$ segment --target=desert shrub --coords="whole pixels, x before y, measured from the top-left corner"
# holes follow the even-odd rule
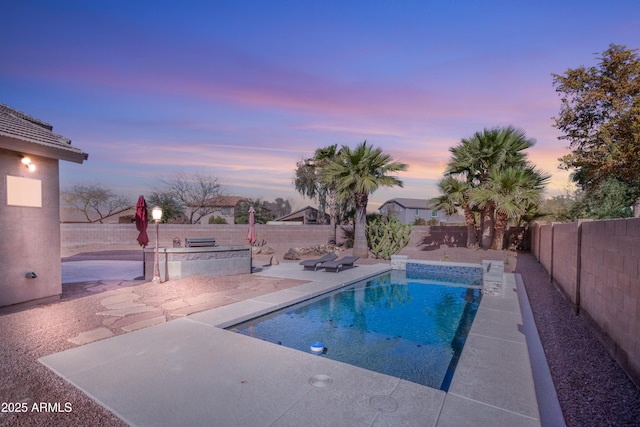
[[[226,219],[223,217],[219,217],[213,216],[209,218],[209,224],[226,224],[228,223]]]
[[[347,225],[341,227],[343,231],[344,239],[345,239],[344,244],[345,248],[352,248],[354,243],[355,234],[354,231],[354,227],[351,225]]]

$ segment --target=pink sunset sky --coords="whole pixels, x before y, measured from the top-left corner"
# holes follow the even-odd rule
[[[158,188],[158,179],[177,172],[202,173],[219,178],[227,194],[272,200],[278,197],[291,200],[295,209],[313,203],[297,194],[292,183],[296,162],[313,155],[315,149],[333,144],[354,146],[365,139],[410,167],[400,175],[405,187],[379,190],[370,197],[370,211],[392,197],[429,198],[438,195],[436,187],[449,158],[449,149],[482,128],[513,125],[538,142],[529,154],[531,161],[553,176],[546,195],[559,195],[572,188],[566,171],[559,171],[557,159],[568,152],[566,141],[559,141],[552,119],[560,110],[560,99],[553,87],[551,73],[563,74],[568,68],[597,65],[597,56],[612,43],[640,49],[640,1],[620,1],[372,1],[36,1],[27,0],[5,4],[0,15],[0,102],[52,124],[55,132],[71,139],[73,144],[90,155],[82,166],[61,161],[60,178],[63,189],[77,183],[98,183],[133,200]]]

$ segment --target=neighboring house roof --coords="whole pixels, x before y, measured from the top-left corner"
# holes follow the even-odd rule
[[[245,197],[235,196],[220,196],[211,198],[204,201],[203,205],[211,207],[234,207],[240,202],[246,199]]]
[[[35,155],[80,163],[88,159],[88,154],[71,145],[71,140],[54,133],[52,125],[0,103],[0,148],[6,149],[18,152],[27,152]]]
[[[383,203],[379,210],[385,205],[389,203],[393,204],[394,203],[406,209],[430,209],[434,206],[429,203],[429,199],[422,199],[400,198],[394,198]]]
[[[287,221],[303,221],[308,212],[310,211],[314,213],[316,217],[319,212],[318,209],[314,208],[310,206],[307,206],[303,208],[291,213],[278,218],[273,221],[278,221],[282,222]],[[325,213],[325,219],[327,220],[329,219],[329,215]]]

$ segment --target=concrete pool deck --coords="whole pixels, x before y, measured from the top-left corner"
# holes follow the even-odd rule
[[[304,271],[295,262],[273,266],[257,274],[266,276],[308,280],[305,284],[100,341],[41,358],[41,362],[131,425],[297,426],[302,425],[352,426],[405,425],[455,426],[466,425],[485,426],[504,425],[517,426],[564,425],[557,403],[544,358],[536,348],[539,342],[519,275],[507,274],[506,287],[501,296],[484,296],[448,393],[324,358],[261,341],[221,329],[280,307],[298,302],[388,269],[388,264],[364,265],[337,273]]]

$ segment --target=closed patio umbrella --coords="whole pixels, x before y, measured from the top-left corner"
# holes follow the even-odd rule
[[[141,195],[138,200],[136,207],[135,219],[136,227],[139,233],[137,240],[142,248],[146,247],[149,242],[149,238],[146,231],[148,224],[148,216],[147,205],[145,200],[143,196]]]
[[[144,279],[146,268],[145,264],[144,249],[149,243],[149,238],[146,231],[148,224],[148,214],[146,201],[141,194],[137,202],[136,208],[135,219],[136,227],[139,233],[137,240],[143,250],[143,274],[142,276]]]
[[[249,214],[249,229],[248,234],[246,238],[247,241],[251,244],[255,243],[256,239],[255,224],[255,211],[253,207],[250,207]]]

